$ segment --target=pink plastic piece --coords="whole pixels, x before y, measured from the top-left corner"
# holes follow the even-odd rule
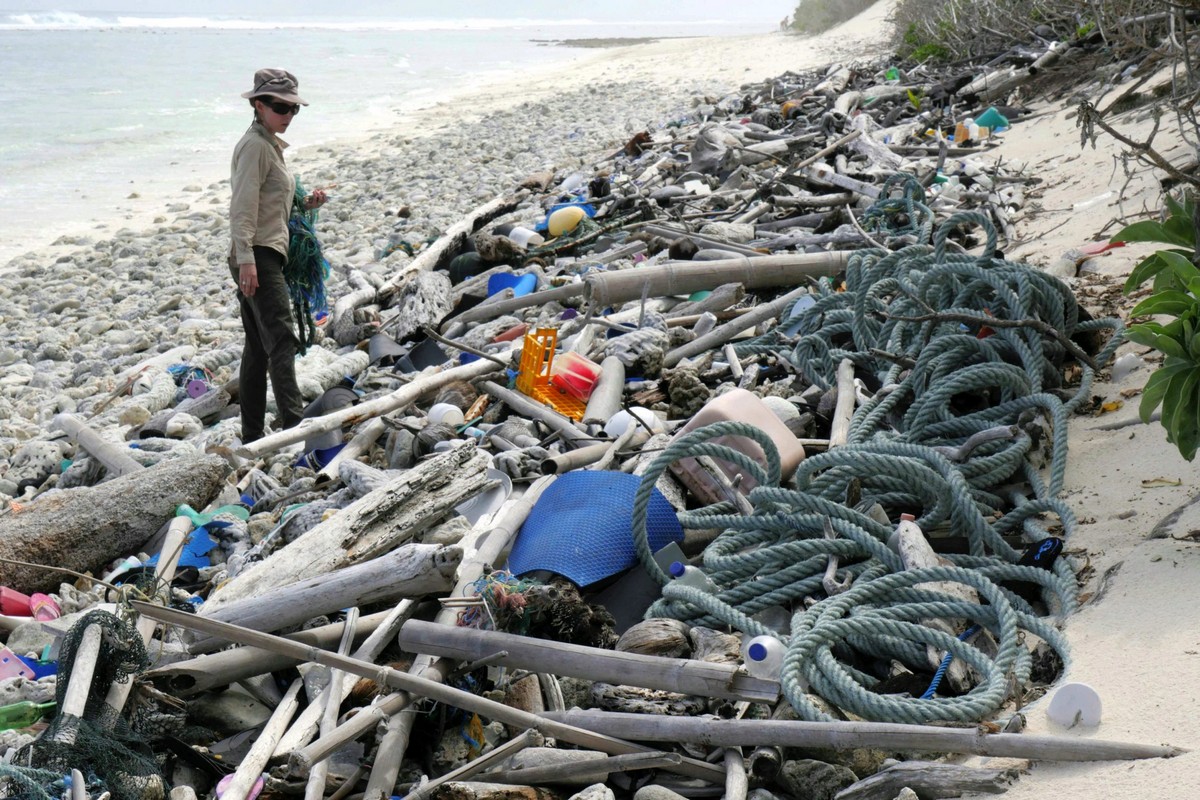
[[[11,650],[6,645],[0,648],[0,678],[23,677],[33,681],[36,677],[33,671]]]
[[[250,790],[247,800],[255,800],[259,795],[264,787],[264,776],[260,775]],[[223,795],[229,784],[234,779],[234,774],[232,773],[223,777],[219,782],[216,788],[216,795],[219,799]]]
[[[7,587],[0,587],[0,613],[11,616],[31,616],[31,597]]]
[[[36,620],[43,621],[48,621],[56,619],[61,616],[61,609],[57,603],[48,595],[41,593],[34,593],[30,599],[30,604],[33,616]]]

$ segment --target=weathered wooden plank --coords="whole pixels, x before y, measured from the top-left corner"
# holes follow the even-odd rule
[[[361,498],[266,558],[250,567],[216,590],[204,606],[209,615],[228,603],[261,594],[280,586],[326,574],[347,566],[368,561],[405,543],[452,512],[455,506],[493,485],[485,476],[488,458],[469,441],[460,446],[436,456],[407,471]]]
[[[453,585],[452,576],[463,554],[460,547],[423,544],[408,544],[367,562],[295,582],[210,609],[207,603],[200,610],[201,615],[257,630],[274,631],[300,623],[308,619],[344,608],[361,606],[401,597],[415,597],[448,591]],[[188,646],[193,654],[210,652],[225,644],[218,639],[199,637]]]

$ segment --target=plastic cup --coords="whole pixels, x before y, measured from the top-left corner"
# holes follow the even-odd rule
[[[444,424],[452,426],[458,426],[463,424],[465,420],[464,414],[461,409],[454,405],[449,403],[436,403],[430,409],[428,413],[428,418],[430,422]]]

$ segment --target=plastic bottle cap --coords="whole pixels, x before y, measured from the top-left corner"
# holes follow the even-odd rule
[[[902,513],[900,517],[901,521],[915,521],[915,515],[908,513]]]
[[[686,565],[679,561],[675,561],[670,565],[669,572],[673,578],[678,578],[685,574]]]
[[[768,654],[766,646],[760,642],[754,642],[749,645],[747,652],[748,655],[751,660],[758,662],[764,661],[766,659]]]

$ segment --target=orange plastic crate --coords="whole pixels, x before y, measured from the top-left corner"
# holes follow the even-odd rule
[[[550,382],[551,370],[557,345],[557,328],[540,328],[525,335],[516,386],[519,391],[575,421],[582,420],[587,404],[556,387]]]

